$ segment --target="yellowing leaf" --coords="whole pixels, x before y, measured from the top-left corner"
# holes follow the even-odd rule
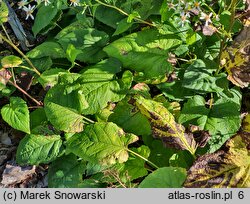
[[[245,132],[250,133],[250,114],[246,115],[246,116],[243,121],[243,125],[242,126],[244,127],[242,127]]]
[[[87,125],[81,133],[75,134],[68,140],[66,144],[67,148],[67,153],[71,152],[85,160],[88,161],[105,165],[109,165],[117,163],[123,163],[127,161],[129,157],[128,151],[128,145],[138,140],[138,136],[128,133],[126,133],[114,123],[98,122],[98,123]]]
[[[4,23],[8,21],[8,8],[5,2],[1,1],[0,2],[0,24]]]
[[[250,41],[249,34],[250,26],[246,25],[241,33],[236,39],[234,44],[230,47],[229,47],[222,53],[221,58],[221,62],[222,64],[225,68],[228,73],[228,79],[234,84],[242,88],[249,86],[250,80]]]
[[[10,78],[12,77],[11,72],[6,69],[0,69],[0,84],[2,84],[6,85]]]
[[[234,187],[250,187],[250,142],[249,123],[245,122],[250,120],[248,115],[243,123],[242,131],[237,134],[231,139],[227,142],[223,148],[214,153],[210,154],[206,154],[198,158],[194,164],[188,172],[188,176],[185,183],[185,187],[203,187],[208,188],[213,187],[217,188]]]
[[[146,116],[149,120],[151,124],[152,132],[154,137],[162,139],[163,143],[170,147],[172,147],[183,150],[188,150],[193,156],[196,150],[196,144],[192,134],[189,134],[185,133],[185,128],[181,125],[175,122],[174,116],[160,103],[155,101],[146,99],[141,96],[135,96],[135,104],[142,114]]]
[[[18,57],[13,55],[8,55],[10,56],[5,56],[5,57],[1,59],[1,63],[4,68],[17,67],[22,63],[22,59]]]

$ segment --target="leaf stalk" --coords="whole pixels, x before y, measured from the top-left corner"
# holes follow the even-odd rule
[[[142,159],[148,163],[149,164],[156,169],[160,168],[155,164],[144,157],[137,153],[129,149],[127,149],[127,151]]]

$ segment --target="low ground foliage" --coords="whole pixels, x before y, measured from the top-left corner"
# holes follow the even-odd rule
[[[190,0],[177,1],[173,0],[138,0],[134,1],[126,0],[54,0],[22,1],[14,3],[2,0],[0,6],[0,23],[2,27],[0,40],[6,48],[0,51],[0,84],[1,116],[4,124],[23,133],[16,152],[16,160],[19,165],[47,165],[49,187],[214,187],[250,187],[250,119],[249,115],[250,49],[248,7],[247,2],[239,0],[200,1]],[[23,15],[23,20],[32,25],[29,35],[19,35],[14,31],[20,45],[14,43],[5,27],[10,25],[11,7]],[[30,45],[31,37],[42,40]]]

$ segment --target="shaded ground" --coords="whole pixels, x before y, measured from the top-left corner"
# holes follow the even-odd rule
[[[1,174],[0,181],[0,187],[7,187],[11,188],[16,187],[35,188],[39,188],[48,187],[47,178],[47,166],[20,166],[16,164],[15,159],[15,155],[19,141],[23,137],[23,133],[9,128],[7,124],[0,120],[0,176]]]
[[[0,118],[0,187],[31,187],[38,188],[47,187],[47,167],[35,166],[29,166],[21,167],[16,164],[15,159],[15,155],[19,142],[24,135],[23,133],[12,129]],[[30,35],[33,23],[33,20],[25,20],[25,12],[19,9],[17,5],[18,0],[8,0],[9,3],[13,10],[16,14],[26,34]],[[7,32],[13,43],[17,45],[21,50],[20,44],[11,27],[9,23],[6,23],[5,26]],[[6,42],[0,44],[0,51],[2,56],[9,55],[13,52],[15,52]],[[20,78],[19,85],[26,90],[30,88],[27,84],[31,79],[27,77],[22,80]],[[31,49],[42,42],[45,37],[39,36],[31,42],[32,46],[28,48]],[[1,98],[0,103],[0,107],[1,107],[8,103],[7,98]],[[3,33],[2,29],[0,32]]]

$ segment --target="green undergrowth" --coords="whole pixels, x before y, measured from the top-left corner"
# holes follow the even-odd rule
[[[250,187],[249,165],[249,128],[250,120],[248,116],[242,123],[243,116],[247,115],[250,106],[246,99],[249,94],[249,55],[240,51],[250,44],[248,37],[236,43],[235,38],[244,27],[244,22],[240,16],[246,7],[243,1],[212,1],[138,0],[134,1],[126,0],[86,0],[78,1],[52,0],[49,4],[31,2],[37,11],[35,15],[32,30],[34,37],[45,36],[45,41],[25,53],[9,39],[7,33],[0,33],[0,40],[11,46],[14,51],[2,52],[0,71],[0,100],[7,101],[1,107],[1,117],[11,127],[24,133],[16,153],[16,162],[21,165],[39,165],[48,164],[48,175],[49,187],[69,188],[74,187],[123,187],[156,188],[205,187]],[[5,3],[1,1],[0,23],[3,29],[7,22],[8,9]],[[25,74],[32,77],[28,89],[22,88],[21,76]]]

